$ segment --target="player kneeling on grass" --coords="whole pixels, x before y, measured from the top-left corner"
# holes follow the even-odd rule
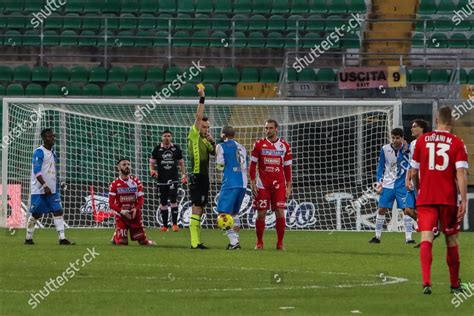
[[[216,156],[217,168],[223,172],[222,186],[218,201],[217,210],[220,216],[223,214],[230,214],[233,219],[233,228],[225,230],[230,242],[227,247],[228,250],[235,250],[241,248],[239,241],[240,221],[238,214],[240,210],[243,199],[244,199],[247,185],[247,156],[245,148],[240,144],[234,140],[235,130],[230,126],[226,126],[222,128],[221,137],[224,141],[216,147]]]
[[[65,238],[63,212],[61,202],[59,183],[57,178],[58,164],[58,158],[53,148],[55,141],[55,133],[50,129],[44,129],[41,133],[43,144],[34,151],[32,161],[31,190],[31,204],[30,211],[31,215],[28,220],[27,225],[27,235],[24,243],[28,245],[33,245],[33,235],[37,221],[42,215],[52,212],[54,223],[58,232],[60,245],[71,245],[75,244]]]
[[[144,203],[143,185],[137,177],[131,175],[130,161],[127,159],[120,159],[117,163],[117,168],[120,174],[118,178],[111,183],[109,190],[109,207],[116,212],[115,220],[116,222],[116,229],[113,236],[112,243],[118,245],[128,245],[128,232],[130,229],[131,240],[136,240],[141,245],[157,245],[153,240],[147,240],[142,221],[141,210]]]

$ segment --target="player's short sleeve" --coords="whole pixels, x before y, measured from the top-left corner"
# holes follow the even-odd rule
[[[188,135],[188,139],[189,139],[193,141],[197,141],[199,137],[199,131],[195,125],[193,125],[190,130]]]
[[[44,159],[44,151],[38,148],[34,151],[32,159],[33,169],[34,174],[35,176],[39,176],[41,175],[41,171]]]
[[[225,164],[224,154],[224,150],[222,144],[218,144],[216,147],[216,163],[219,165],[224,166]]]
[[[456,155],[455,160],[456,169],[463,168],[469,169],[468,160],[468,155],[467,148],[462,140],[459,140],[458,143]]]
[[[143,186],[139,178],[135,176],[134,175],[133,179],[135,182],[137,186],[138,192],[137,190],[137,195],[138,197],[143,196],[144,196],[143,187]]]
[[[421,149],[423,146],[424,141],[422,139],[418,139],[416,145],[414,149],[412,158],[410,164],[411,168],[416,169],[418,170],[420,167]]]
[[[176,151],[176,159],[178,160],[182,160],[183,158],[182,151],[179,145],[175,145]]]
[[[284,158],[284,166],[291,166],[292,164],[292,154],[290,144],[285,141],[284,143],[286,148],[286,152]]]
[[[254,162],[258,162],[259,156],[259,151],[260,153],[259,146],[260,148],[260,143],[258,140],[254,145],[254,146],[252,150],[250,160]]]
[[[109,188],[109,196],[115,196],[117,192],[116,183],[115,179],[110,185]]]

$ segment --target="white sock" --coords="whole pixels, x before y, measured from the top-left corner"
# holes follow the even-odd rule
[[[59,236],[59,239],[65,239],[65,227],[64,223],[63,216],[53,216],[55,226]]]
[[[406,241],[412,240],[413,224],[412,218],[410,216],[406,215],[403,216],[405,231],[405,235]]]
[[[413,229],[415,232],[418,228],[418,225],[416,220],[413,220]]]
[[[378,239],[382,238],[381,237],[383,225],[385,221],[385,215],[382,215],[377,213],[376,220],[375,233],[375,237]]]
[[[26,239],[32,239],[35,228],[36,222],[37,224],[37,219],[30,215],[30,217],[28,218],[26,234]]]
[[[231,245],[236,245],[238,242],[238,238],[236,232],[232,229],[228,229],[226,232],[227,236],[229,239]]]
[[[240,217],[239,219],[238,215],[234,215],[236,216],[233,216],[234,223],[234,227],[239,227],[240,229]],[[240,234],[239,232],[235,232],[235,229],[234,231],[235,233],[237,238],[237,241],[239,244],[240,240]]]

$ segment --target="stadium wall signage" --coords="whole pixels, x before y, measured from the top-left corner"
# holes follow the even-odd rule
[[[339,89],[350,90],[360,89],[385,88],[406,87],[406,72],[404,68],[396,67],[346,67],[338,75],[339,85]]]

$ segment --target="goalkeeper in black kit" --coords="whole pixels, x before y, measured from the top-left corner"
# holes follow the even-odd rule
[[[179,182],[178,167],[182,175],[181,182],[187,184],[186,171],[181,148],[176,144],[172,144],[172,134],[168,129],[162,132],[162,142],[154,148],[150,160],[150,175],[158,180],[158,194],[160,201],[160,212],[162,217],[163,225],[160,231],[167,232],[169,229],[168,223],[169,217],[169,206],[171,206],[172,224],[172,229],[175,233],[179,230],[178,225],[178,208],[177,199]]]

